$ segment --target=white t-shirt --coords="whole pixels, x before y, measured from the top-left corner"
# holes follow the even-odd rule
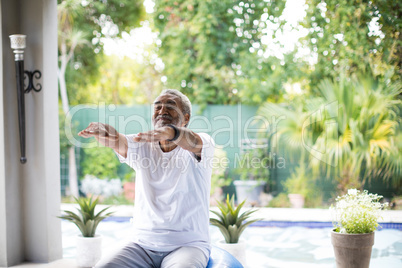
[[[171,251],[183,246],[193,246],[202,250],[208,258],[210,250],[209,221],[209,202],[211,182],[212,165],[211,161],[214,153],[214,143],[211,137],[205,133],[198,133],[203,143],[200,162],[193,153],[178,146],[170,152],[162,152],[159,143],[139,143],[132,140],[135,135],[127,135],[128,147],[127,158],[118,155],[121,162],[126,163],[136,171],[135,203],[134,210],[134,242],[147,249],[158,251]]]

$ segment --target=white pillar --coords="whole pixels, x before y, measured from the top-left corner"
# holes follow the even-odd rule
[[[60,221],[57,217],[60,213],[60,179],[59,156],[58,111],[57,56],[57,1],[51,0],[4,0],[0,2],[1,14],[1,67],[0,80],[2,88],[0,96],[0,268],[14,265],[24,261],[35,262],[49,262],[62,257],[61,234],[61,226]],[[8,36],[18,33],[27,35],[27,47],[25,51],[25,69],[31,71],[37,69],[42,72],[42,78],[38,81],[42,86],[42,91],[38,93],[32,92],[25,95],[26,131],[26,150],[27,164],[20,164],[20,152],[14,59]]]

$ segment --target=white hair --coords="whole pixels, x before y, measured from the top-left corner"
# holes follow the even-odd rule
[[[175,89],[166,89],[162,91],[159,96],[160,96],[168,94],[174,95],[180,98],[182,106],[183,111],[182,111],[184,115],[187,114],[191,117],[192,108],[191,103],[188,97],[181,92]]]

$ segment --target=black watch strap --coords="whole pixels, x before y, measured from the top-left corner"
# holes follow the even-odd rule
[[[177,140],[180,135],[180,133],[179,129],[175,126],[171,124],[170,124],[166,126],[170,127],[175,131],[174,136],[172,139],[167,139],[167,141],[173,141]]]

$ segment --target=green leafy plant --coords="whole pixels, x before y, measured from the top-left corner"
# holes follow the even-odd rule
[[[232,179],[227,177],[228,162],[226,161],[227,159],[227,155],[226,151],[224,151],[222,146],[216,146],[214,154],[214,157],[215,163],[212,168],[211,183],[211,196],[216,190],[216,188],[220,187],[229,186],[232,181]]]
[[[215,226],[217,226],[223,235],[225,239],[226,243],[238,243],[240,237],[245,228],[251,224],[262,219],[256,219],[245,222],[249,217],[253,213],[257,210],[248,210],[239,215],[240,211],[244,204],[246,200],[239,204],[236,209],[234,202],[234,194],[229,200],[229,195],[227,195],[226,202],[218,202],[218,207],[221,213],[214,211],[210,211],[216,215],[217,215],[218,219],[210,218],[210,223]]]
[[[103,147],[102,146],[98,146],[93,148],[84,148],[84,158],[81,163],[82,170],[83,176],[88,175],[93,175],[100,179],[111,178],[116,178],[120,163],[112,149]]]
[[[354,189],[349,189],[347,194],[336,198],[336,204],[331,206],[331,209],[335,216],[334,226],[336,232],[351,234],[370,233],[375,231],[379,225],[378,221],[381,217],[381,210],[388,206],[388,203],[379,203],[383,196],[369,193],[367,190],[361,191]]]
[[[80,199],[75,198],[80,207],[78,210],[79,213],[77,214],[71,211],[66,210],[62,211],[67,214],[59,217],[59,218],[67,220],[75,224],[79,229],[83,237],[94,237],[95,235],[98,224],[104,219],[110,216],[114,212],[105,212],[111,207],[108,207],[95,214],[95,209],[98,202],[98,198],[92,201],[92,197],[88,199],[86,198],[78,198]]]
[[[270,147],[274,149],[277,144],[284,146],[287,159],[292,163],[300,158],[302,163],[307,163],[315,177],[325,177],[337,182],[340,194],[344,194],[351,188],[360,188],[372,179],[379,179],[392,182],[394,187],[400,186],[402,170],[401,145],[398,141],[401,125],[399,120],[401,101],[399,97],[402,91],[401,82],[394,82],[386,83],[373,77],[369,73],[365,75],[346,77],[340,74],[339,81],[333,81],[325,79],[315,88],[318,94],[317,98],[307,98],[290,103],[278,104],[268,102],[261,106],[257,114],[269,118],[285,118],[278,123],[277,128],[270,141]],[[270,135],[270,129],[266,126],[260,128]]]
[[[291,207],[291,203],[290,202],[287,194],[283,192],[279,194],[270,201],[268,207],[283,208],[287,208]]]
[[[298,167],[297,167],[294,172],[292,172],[290,177],[283,183],[283,185],[287,193],[292,194],[299,194],[305,197],[312,193],[312,189],[313,184],[310,180],[310,178],[307,173],[304,166],[302,165]]]
[[[394,196],[391,201],[391,206],[390,204],[391,209],[397,210],[401,210],[402,208],[402,196]]]
[[[246,152],[242,155],[239,164],[239,166],[236,171],[240,176],[240,180],[254,180],[264,182],[269,182],[270,169],[272,160],[271,157],[266,150],[260,148],[256,149],[253,149]]]

